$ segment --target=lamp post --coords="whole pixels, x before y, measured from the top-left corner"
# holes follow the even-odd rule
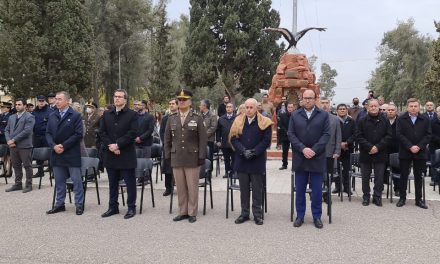
[[[143,41],[145,41],[145,39],[137,39],[139,40],[129,41],[125,42],[120,45],[118,49],[118,80],[118,85],[119,89],[122,89],[121,78],[121,49],[124,45],[129,44],[135,43]]]

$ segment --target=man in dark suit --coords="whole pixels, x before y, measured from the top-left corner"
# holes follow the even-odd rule
[[[140,101],[135,101],[135,110],[137,110],[138,114],[138,128],[137,135],[135,139],[136,147],[143,150],[143,158],[151,158],[151,147],[153,143],[153,137],[154,125],[155,121],[153,116],[147,111],[146,106],[147,105]],[[137,102],[138,106],[136,106]]]
[[[138,128],[138,118],[136,112],[128,108],[127,103],[128,94],[125,90],[119,89],[114,92],[114,106],[111,110],[104,112],[100,125],[100,133],[102,140],[102,144],[104,151],[104,166],[107,170],[109,182],[109,207],[107,211],[100,216],[104,217],[108,217],[119,213],[118,202],[118,189],[120,177],[123,178],[127,187],[127,204],[128,210],[123,219],[128,219],[134,217],[136,213],[136,196],[137,192],[136,187],[135,169],[137,165],[135,146],[134,142]]]
[[[173,182],[173,172],[171,167],[170,160],[164,158],[165,148],[162,148],[163,162],[162,170],[165,175],[165,187],[166,189],[162,196],[170,196],[174,189]],[[169,116],[177,113],[178,109],[178,103],[177,99],[171,99],[169,102],[169,113],[163,117],[160,126],[160,130],[159,132],[161,141],[164,146],[164,140],[165,130],[168,120]]]
[[[354,150],[355,132],[356,128],[356,124],[353,118],[348,115],[347,105],[343,104],[339,104],[336,109],[338,117],[340,122],[341,130],[341,154],[339,160],[342,166],[342,179],[343,191],[347,193],[351,192],[349,184],[350,156]],[[339,188],[340,180],[339,176],[335,181],[335,190],[333,190],[333,193],[338,193],[340,192]]]
[[[440,148],[440,130],[439,132],[440,125],[440,121],[435,111],[435,104],[431,101],[427,101],[425,104],[425,108],[426,112],[423,115],[428,118],[429,118],[431,124],[432,136],[431,140],[429,144],[429,157],[431,164],[433,164],[432,168],[436,165],[435,162],[435,151]],[[431,179],[430,186],[434,186],[434,184],[438,184],[439,183],[438,172],[434,169],[431,169]]]
[[[234,105],[231,103],[227,103],[226,108],[226,114],[222,116],[218,119],[218,122],[216,134],[216,143],[219,148],[221,148],[223,154],[225,166],[225,174],[222,178],[227,178],[229,174],[232,170],[235,159],[233,151],[229,142],[229,134],[232,124],[236,117],[234,113]]]
[[[297,217],[294,223],[294,227],[300,227],[304,221],[306,206],[306,200],[305,196],[306,188],[310,176],[310,183],[312,191],[312,212],[314,224],[316,228],[323,228],[323,224],[321,220],[322,210],[322,185],[326,169],[326,145],[330,138],[330,130],[329,117],[328,113],[316,107],[316,93],[312,90],[308,89],[303,92],[302,99],[303,103],[302,108],[294,112],[291,117],[289,124],[288,136],[293,148],[293,166],[292,170],[295,172],[296,200],[296,205]]]
[[[223,103],[219,105],[217,110],[217,114],[219,117],[224,115],[225,113],[226,115],[226,105],[230,102],[230,98],[229,95],[224,95],[223,99]]]
[[[367,116],[360,120],[356,132],[356,139],[359,144],[360,152],[359,160],[361,168],[363,199],[362,205],[368,206],[370,202],[370,178],[372,170],[374,169],[374,187],[373,200],[372,202],[378,206],[382,206],[382,201],[381,197],[384,186],[384,179],[385,165],[388,159],[388,154],[387,149],[388,143],[391,138],[391,126],[387,119],[379,110],[379,103],[377,99],[371,99],[368,101]]]
[[[415,205],[424,209],[428,208],[422,198],[422,186],[423,182],[422,173],[426,167],[426,161],[428,157],[428,153],[427,146],[431,139],[431,127],[429,118],[419,113],[420,109],[420,104],[418,100],[414,98],[407,99],[407,112],[403,113],[397,120],[396,129],[396,133],[399,140],[399,155],[401,171],[400,190],[400,198],[396,206],[399,207],[405,206],[407,185],[412,161],[415,186]]]
[[[250,187],[252,183],[252,210],[255,224],[259,225],[263,225],[263,210],[262,206],[263,192],[263,178],[266,171],[267,149],[271,143],[273,121],[257,112],[257,106],[258,102],[255,99],[251,98],[246,100],[245,104],[246,110],[245,115],[241,115],[235,119],[230,131],[231,139],[231,143],[235,150],[235,158],[234,171],[237,172],[240,183],[241,205],[241,215],[234,221],[237,225],[249,220],[250,206]]]
[[[387,149],[388,155],[394,153],[398,153],[399,151],[399,141],[396,134],[397,114],[398,116],[397,106],[393,103],[389,103],[387,109],[387,118],[391,126],[392,136],[389,142],[388,143]],[[400,180],[399,178],[394,178],[391,180],[393,180],[395,196],[400,196],[399,192]],[[386,169],[385,174],[384,182],[391,184],[387,181],[389,177],[389,173]],[[391,172],[395,173],[400,174],[400,168],[391,168],[392,170]]]
[[[295,109],[293,103],[288,103],[287,106],[287,111],[278,113],[278,125],[277,136],[278,144],[281,145],[282,151],[282,166],[278,169],[281,170],[287,169],[288,163],[288,154],[290,147],[290,142],[287,134],[289,126],[289,122],[291,115]]]
[[[22,180],[23,174],[22,170],[24,166],[26,173],[26,183],[22,193],[30,192],[32,189],[32,141],[33,127],[35,123],[35,117],[30,113],[25,111],[25,99],[17,99],[15,102],[17,113],[10,117],[5,130],[5,137],[11,153],[11,160],[15,173],[15,184],[10,188],[6,190],[6,192],[22,190]]]
[[[46,137],[49,147],[53,149],[50,160],[55,179],[56,199],[54,208],[45,213],[52,214],[65,211],[65,207],[64,202],[66,194],[66,179],[70,177],[73,183],[75,196],[76,215],[82,215],[84,210],[84,193],[81,175],[81,156],[80,143],[83,137],[83,124],[81,115],[69,107],[70,94],[64,91],[56,93],[56,109],[49,117],[46,133]]]
[[[179,102],[179,109],[178,113],[171,115],[168,119],[164,135],[165,159],[170,160],[177,189],[179,209],[179,215],[173,218],[173,221],[181,221],[187,218],[190,223],[196,222],[198,210],[198,197],[199,191],[198,189],[200,166],[205,164],[207,144],[207,133],[201,116],[191,111],[191,103],[192,93],[187,90],[181,90],[175,94]]]

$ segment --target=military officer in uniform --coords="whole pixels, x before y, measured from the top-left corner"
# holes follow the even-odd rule
[[[97,104],[93,102],[89,104],[86,104],[86,112],[87,114],[85,118],[85,124],[86,130],[84,138],[85,146],[88,148],[96,148],[96,136],[97,132],[99,129],[99,125],[100,117],[97,112]]]
[[[183,89],[176,94],[179,108],[178,112],[169,116],[165,131],[165,138],[164,142],[165,152],[165,159],[170,160],[177,189],[179,209],[179,214],[172,221],[180,221],[186,219],[191,223],[195,223],[198,210],[198,192],[199,174],[200,166],[205,163],[207,144],[207,133],[201,116],[191,111],[191,103],[192,92]]]

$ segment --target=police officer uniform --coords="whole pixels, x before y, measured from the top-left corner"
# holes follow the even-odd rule
[[[2,112],[0,116],[0,144],[6,144],[5,131],[9,118],[11,115],[11,110],[12,104],[8,102],[3,102],[1,108],[2,108]],[[6,111],[3,111],[7,109],[7,113]]]
[[[172,220],[178,221],[189,218],[190,222],[195,222],[198,210],[198,189],[200,165],[204,164],[206,156],[207,140],[207,134],[203,122],[203,118],[190,110],[184,114],[180,108],[177,113],[169,116],[165,131],[165,140],[164,144],[165,150],[165,159],[170,160],[176,184],[178,197],[179,211],[179,215]],[[180,105],[182,100],[190,100],[192,96],[191,92],[186,90],[182,90],[176,94]]]

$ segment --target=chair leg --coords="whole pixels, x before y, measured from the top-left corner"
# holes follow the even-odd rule
[[[122,185],[120,188],[122,200],[123,206],[125,206],[125,197]]]
[[[229,193],[230,187],[229,182],[230,178],[228,173],[227,183],[227,187],[226,202],[226,219],[228,219],[229,205]]]
[[[170,199],[169,213],[172,214],[173,201],[174,191],[174,176],[172,180],[173,191],[171,192]]]
[[[145,184],[146,183],[142,182],[141,195],[140,205],[140,209],[139,214],[142,214],[143,204],[143,198],[145,186]]]
[[[351,185],[352,183],[352,175],[349,174],[349,176],[348,181],[349,181],[348,185],[349,187],[353,185]],[[351,190],[348,190],[349,203],[350,201],[351,203]]]
[[[68,190],[69,202],[72,203],[71,193],[70,188]]]
[[[411,182],[408,176],[408,193],[411,193],[411,186],[410,182]]]
[[[51,188],[53,185],[52,181],[53,173],[51,169],[49,167],[49,176],[50,184]]]
[[[393,179],[391,171],[390,174],[389,180],[390,196],[390,203],[393,203]]]
[[[205,176],[204,185],[204,202],[203,211],[203,215],[207,214],[206,213],[206,201],[207,187],[206,188],[207,184],[207,180]]]
[[[99,206],[100,204],[100,199],[99,192],[98,181],[96,173],[94,174],[95,186],[97,196],[98,204]]]
[[[56,184],[54,187],[53,197],[52,204],[52,210],[54,208],[56,193]]]
[[[234,211],[234,205],[233,192],[234,192],[231,188],[231,211]]]
[[[212,187],[211,176],[209,182],[209,187],[210,197],[211,209],[213,209],[213,200],[212,191]]]
[[[84,182],[83,185],[84,194],[83,205],[84,210],[85,208],[86,195],[87,187],[87,182]]]
[[[159,167],[157,164],[156,169],[156,185],[158,182],[158,177]]]
[[[151,174],[150,172],[150,188],[152,203],[153,208],[155,208],[155,204],[154,195],[153,186]]]
[[[424,203],[426,204],[425,188],[425,178],[422,174],[422,180],[423,180],[422,184],[423,198]]]
[[[39,185],[38,189],[41,189],[42,177],[41,175],[39,181]],[[45,173],[41,174],[44,175],[44,174]]]

